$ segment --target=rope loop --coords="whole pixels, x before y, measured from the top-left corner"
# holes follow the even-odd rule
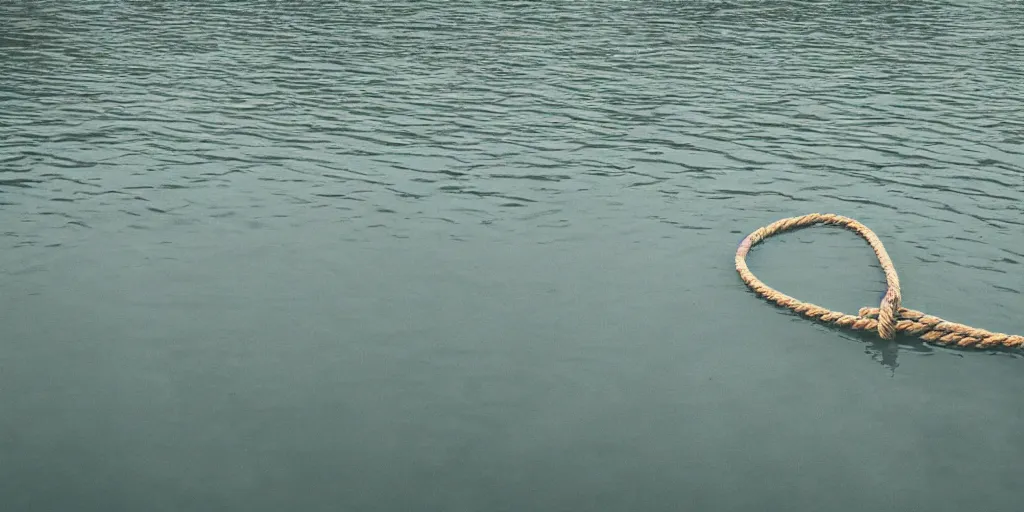
[[[809,318],[834,325],[860,330],[875,330],[882,339],[893,340],[898,333],[916,336],[928,342],[963,347],[989,348],[998,346],[1007,347],[1024,347],[1024,336],[996,333],[951,322],[913,310],[903,308],[899,279],[894,266],[879,238],[866,226],[851,218],[833,214],[812,213],[807,215],[782,219],[756,230],[744,238],[737,250],[735,258],[736,269],[744,283],[758,295]],[[868,243],[874,251],[886,278],[887,290],[878,308],[861,308],[857,316],[833,311],[810,303],[801,302],[766,285],[751,272],[746,263],[746,257],[752,247],[777,234],[818,224],[841,226],[856,233]]]

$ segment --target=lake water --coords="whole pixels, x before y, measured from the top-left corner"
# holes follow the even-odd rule
[[[953,350],[902,338],[898,345],[809,322],[755,297],[737,277],[732,258],[741,237],[776,218],[829,211],[856,218],[875,230],[898,266],[906,306],[989,330],[1024,335],[1024,5],[1019,2],[626,2],[110,1],[0,1],[0,506],[1,510],[488,511],[562,510],[1019,511],[1024,507],[1024,362],[1018,351]],[[849,313],[878,303],[886,285],[869,247],[848,231],[818,227],[773,239],[751,253],[750,266],[768,284],[798,298]]]

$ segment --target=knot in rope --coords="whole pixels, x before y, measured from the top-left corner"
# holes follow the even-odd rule
[[[917,336],[926,341],[946,345],[954,344],[963,347],[989,348],[994,346],[1017,347],[1024,345],[1024,336],[996,333],[951,322],[913,310],[903,308],[899,280],[895,268],[882,243],[871,230],[854,219],[834,214],[813,213],[806,215],[782,219],[756,230],[744,238],[736,252],[735,261],[736,269],[744,283],[758,295],[811,319],[858,330],[875,330],[882,339],[892,340],[899,333]],[[813,304],[799,301],[768,286],[758,279],[749,269],[746,263],[746,257],[752,247],[776,234],[818,224],[835,225],[854,231],[872,247],[885,274],[887,289],[878,308],[861,308],[857,315],[850,315],[829,310]]]

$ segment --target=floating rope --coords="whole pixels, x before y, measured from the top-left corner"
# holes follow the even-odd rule
[[[809,318],[838,326],[860,330],[876,330],[881,338],[891,340],[899,333],[918,337],[926,341],[944,345],[981,348],[1024,346],[1024,336],[996,333],[952,322],[914,310],[903,308],[899,280],[892,262],[878,237],[866,226],[853,219],[839,215],[815,213],[801,216],[782,219],[754,231],[742,241],[736,253],[735,260],[736,269],[747,286],[760,296]],[[861,308],[856,316],[833,311],[816,305],[799,301],[768,286],[758,279],[749,269],[745,260],[751,248],[766,239],[780,233],[818,224],[836,225],[853,231],[867,241],[874,251],[885,274],[888,288],[878,308]]]

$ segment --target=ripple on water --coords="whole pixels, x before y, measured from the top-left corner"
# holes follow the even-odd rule
[[[465,237],[482,228],[519,230],[551,225],[584,231],[637,218],[680,229],[706,230],[763,222],[767,211],[788,215],[816,209],[910,220],[917,238],[964,265],[966,241],[946,236],[950,225],[985,236],[996,269],[1010,271],[996,253],[1024,251],[1020,246],[1024,166],[1021,69],[1005,58],[1023,50],[1022,6],[1013,3],[807,4],[640,3],[454,5],[410,2],[282,5],[256,2],[161,5],[89,0],[71,7],[54,2],[5,3],[0,9],[4,21],[0,123],[0,200],[21,222],[4,221],[8,236],[59,239],[62,225],[45,220],[43,212],[56,213],[78,226],[160,226],[169,218],[200,223],[245,210],[247,218],[348,221],[353,230],[413,227],[421,220],[440,219]]]

